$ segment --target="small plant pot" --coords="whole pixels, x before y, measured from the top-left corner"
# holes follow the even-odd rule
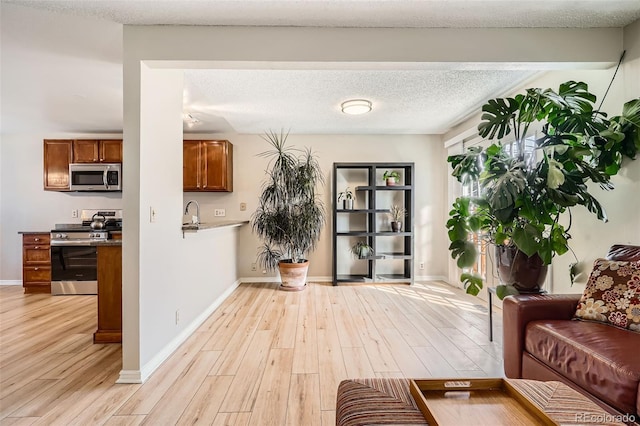
[[[390,177],[386,179],[386,185],[388,186],[392,186],[396,185],[396,178],[394,177]]]
[[[343,209],[348,210],[352,210],[353,208],[353,199],[344,199],[343,202]]]
[[[402,230],[402,222],[392,221],[391,224],[391,228],[393,232],[401,232]]]

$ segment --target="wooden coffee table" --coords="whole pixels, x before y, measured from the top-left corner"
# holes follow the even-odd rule
[[[360,426],[372,424],[381,425],[424,425],[428,424],[410,393],[409,386],[409,379],[389,378],[377,379],[354,379],[342,381],[338,387],[336,413],[336,426]],[[519,379],[505,379],[515,388],[559,425],[597,424],[602,425],[625,425],[622,418],[608,413],[586,397],[560,382],[547,382]]]

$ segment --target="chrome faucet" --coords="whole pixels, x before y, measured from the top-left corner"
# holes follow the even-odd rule
[[[190,200],[186,205],[184,214],[187,215],[188,215],[190,205],[193,203],[195,203],[196,207],[196,222],[194,223],[199,224],[200,222],[200,210],[199,203],[195,200]]]

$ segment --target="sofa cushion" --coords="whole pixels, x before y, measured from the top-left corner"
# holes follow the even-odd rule
[[[576,310],[575,317],[579,319],[603,322],[622,328],[640,332],[640,261],[615,261],[603,259],[596,259],[593,269],[585,289]]]
[[[607,403],[629,413],[637,413],[638,389],[640,382],[640,359],[637,352],[640,347],[640,334],[599,323],[561,320],[540,320],[530,322],[526,328],[525,349],[534,357],[568,379]]]

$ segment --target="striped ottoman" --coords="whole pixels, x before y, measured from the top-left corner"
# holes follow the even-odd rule
[[[409,379],[386,378],[384,379],[358,379],[344,380],[339,385],[337,395],[336,426],[395,425],[427,425],[426,421],[409,392]],[[515,388],[530,399],[554,420],[562,425],[624,425],[622,416],[608,414],[594,403],[576,391],[559,382],[544,382],[520,379],[506,379]]]

